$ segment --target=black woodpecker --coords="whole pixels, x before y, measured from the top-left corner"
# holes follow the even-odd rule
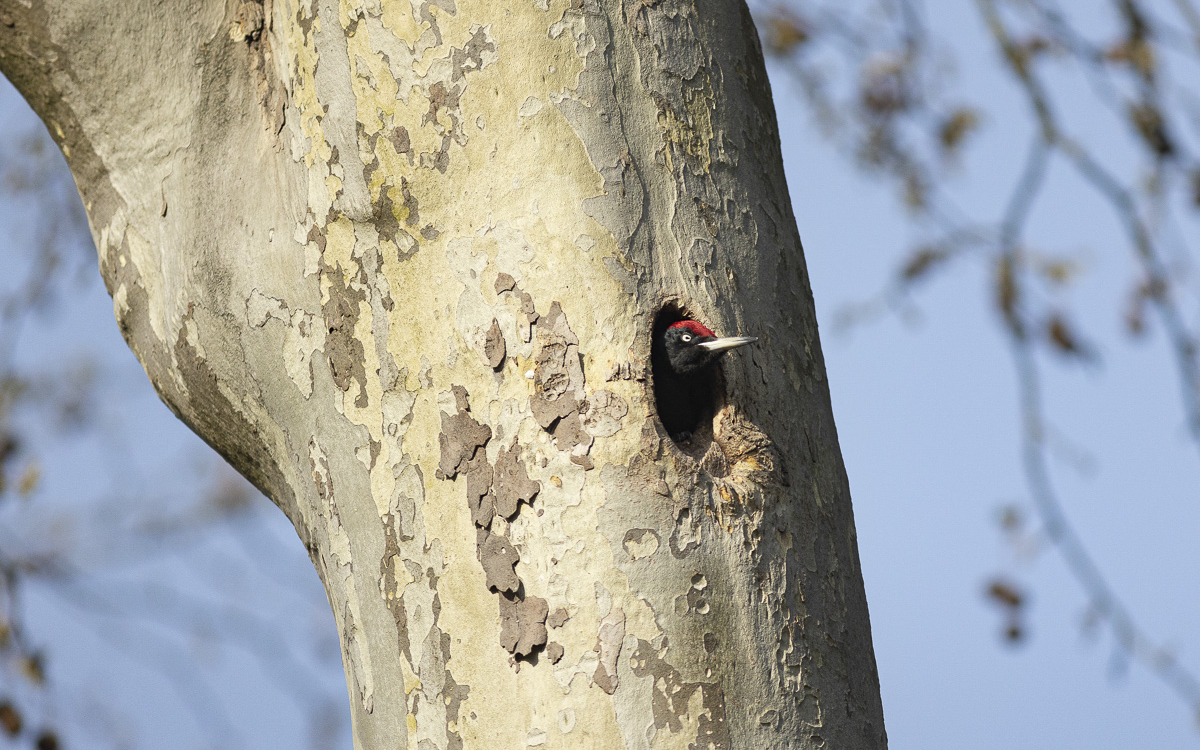
[[[657,409],[664,428],[678,443],[688,439],[704,416],[711,416],[716,395],[715,365],[725,352],[758,341],[753,337],[718,337],[714,332],[695,320],[683,320],[670,325],[653,344],[652,365]]]

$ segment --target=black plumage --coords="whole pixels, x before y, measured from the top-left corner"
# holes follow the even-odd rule
[[[668,434],[678,442],[686,440],[705,417],[711,418],[718,391],[719,368],[715,366],[726,351],[755,342],[755,337],[717,337],[711,330],[694,320],[682,320],[672,324],[656,335],[652,348],[652,370],[657,410],[661,421]]]

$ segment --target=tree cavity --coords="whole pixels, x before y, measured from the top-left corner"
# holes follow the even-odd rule
[[[698,319],[680,303],[669,300],[656,314],[652,327],[651,365],[652,387],[656,411],[661,424],[674,443],[687,453],[702,453],[713,440],[713,419],[725,404],[725,383],[720,362],[701,371],[678,376],[669,365],[663,342],[664,333],[673,324],[683,320]]]

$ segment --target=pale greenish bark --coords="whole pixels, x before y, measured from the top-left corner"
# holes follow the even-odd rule
[[[66,155],[81,189],[121,328],[167,405],[283,508],[311,552],[341,631],[357,748],[883,748],[886,743],[846,479],[839,455],[807,278],[784,180],[771,98],[753,25],[741,1],[485,0],[193,2],[0,0],[0,66],[42,116]],[[758,335],[760,343],[725,362],[727,401],[713,422],[708,449],[684,454],[658,425],[645,369],[652,316],[669,299],[722,332]]]

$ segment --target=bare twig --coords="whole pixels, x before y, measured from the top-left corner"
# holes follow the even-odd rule
[[[1158,646],[1143,630],[1109,584],[1073,527],[1055,493],[1047,458],[1047,429],[1045,424],[1040,381],[1032,341],[1026,334],[1019,313],[1014,313],[1009,326],[1010,349],[1017,375],[1021,423],[1022,463],[1026,481],[1046,535],[1060,553],[1069,570],[1084,590],[1091,610],[1098,619],[1108,624],[1118,644],[1132,658],[1140,662],[1162,681],[1200,717],[1200,681],[1176,660],[1167,648]],[[1000,256],[1015,267],[1022,234],[1044,176],[1050,150],[1049,144],[1039,137],[1034,139],[1022,176],[1012,194],[1002,222],[998,245]]]
[[[844,26],[864,27],[860,24],[830,22],[829,15],[853,18],[851,8],[809,10],[804,45],[775,50],[823,121],[841,124],[826,131],[865,169],[893,180],[907,191],[919,188],[916,218],[936,230],[937,237],[916,247],[885,289],[842,319],[854,323],[882,312],[905,310],[916,282],[960,257],[986,258],[996,264],[996,304],[1006,329],[1020,385],[1024,477],[1046,533],[1089,600],[1094,617],[1108,625],[1120,650],[1146,667],[1200,715],[1200,682],[1163,647],[1156,646],[1115,594],[1068,519],[1053,489],[1037,365],[1037,347],[1043,344],[1066,354],[1088,355],[1056,313],[1039,309],[1030,254],[1022,247],[1025,228],[1050,165],[1057,157],[1102,200],[1119,224],[1139,266],[1138,299],[1153,309],[1168,342],[1180,386],[1180,403],[1192,443],[1200,450],[1200,346],[1185,314],[1191,290],[1183,273],[1192,263],[1183,236],[1165,237],[1172,224],[1171,188],[1200,207],[1200,169],[1185,140],[1175,137],[1173,119],[1195,126],[1200,120],[1186,111],[1188,102],[1200,101],[1190,89],[1194,74],[1173,82],[1168,74],[1167,57],[1184,55],[1194,67],[1200,52],[1200,14],[1191,0],[1173,0],[1190,33],[1156,16],[1146,0],[1111,0],[1121,26],[1121,37],[1110,43],[1089,42],[1052,0],[976,0],[976,8],[1030,110],[1034,131],[1022,171],[996,224],[975,222],[954,206],[942,185],[945,177],[922,144],[922,139],[956,149],[962,133],[938,129],[945,113],[955,111],[922,74],[938,52],[918,3],[901,0],[874,0],[877,16],[891,19],[893,27],[877,33],[844,34]],[[1053,59],[1079,64],[1095,98],[1150,165],[1149,180],[1109,167],[1115,160],[1071,136],[1056,110],[1056,95],[1039,70]],[[886,81],[897,96],[869,98],[871,77],[849,84],[828,74],[831,69],[862,75],[881,59],[895,61]],[[840,50],[844,59],[838,67],[827,65],[831,50]]]

